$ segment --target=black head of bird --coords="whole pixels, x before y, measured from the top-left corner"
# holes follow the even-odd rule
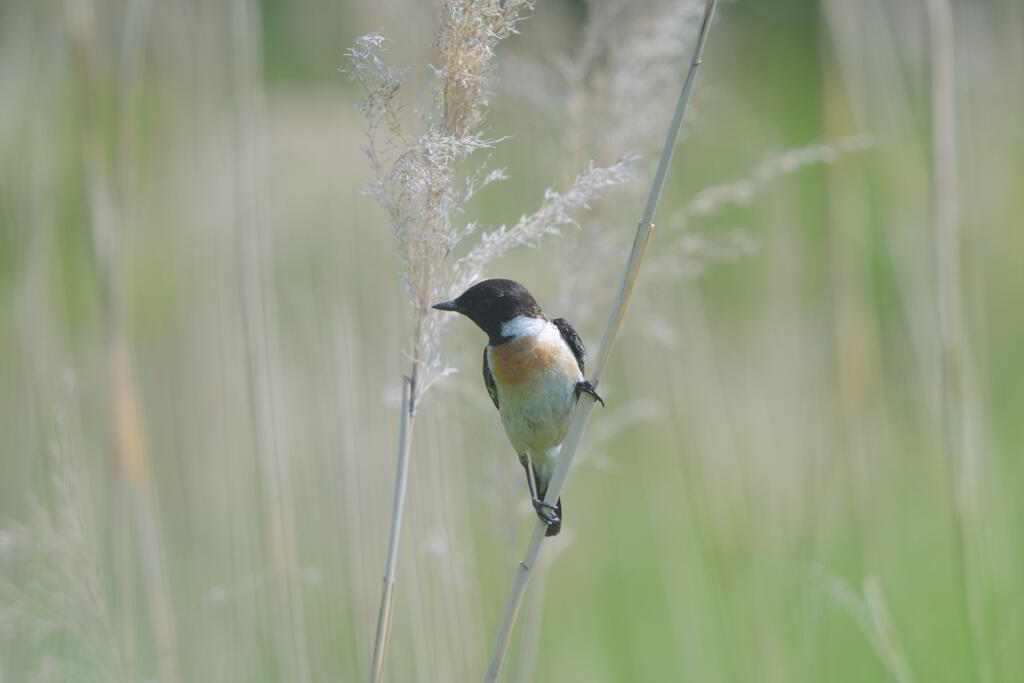
[[[455,299],[433,305],[434,309],[461,313],[469,318],[488,335],[489,341],[492,345],[500,343],[505,340],[502,333],[502,325],[520,316],[544,319],[543,312],[534,298],[524,286],[512,280],[504,279],[488,279],[480,282],[472,286]]]

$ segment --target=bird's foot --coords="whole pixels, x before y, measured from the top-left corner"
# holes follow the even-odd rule
[[[577,383],[575,387],[575,394],[577,399],[579,398],[580,394],[585,393],[593,397],[596,402],[600,402],[603,407],[605,405],[603,400],[599,395],[591,382],[584,380]]]
[[[552,526],[560,525],[561,521],[557,511],[556,506],[548,504],[538,498],[533,498],[532,503],[536,512],[538,517],[547,525]]]

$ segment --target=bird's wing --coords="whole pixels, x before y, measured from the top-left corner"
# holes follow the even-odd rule
[[[486,388],[496,408],[499,408],[499,402],[496,384],[492,373],[489,367],[487,348],[485,347],[483,355],[483,377]]]
[[[570,323],[565,318],[556,318],[551,321],[558,329],[563,339],[572,351],[577,361],[581,374],[585,374],[585,370],[586,350],[580,337]]]

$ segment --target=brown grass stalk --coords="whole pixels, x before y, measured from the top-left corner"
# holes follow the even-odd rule
[[[117,237],[123,226],[119,225],[120,216],[109,173],[102,154],[99,83],[95,8],[90,0],[66,0],[65,7],[69,35],[79,79],[79,93],[83,115],[82,151],[89,209],[89,223],[94,267],[99,277],[104,318],[107,329],[108,378],[115,459],[126,491],[136,540],[136,551],[141,568],[160,680],[166,682],[178,680],[175,610],[166,576],[166,566],[156,493],[152,478],[145,424],[133,362],[122,313],[124,302],[118,267]]]

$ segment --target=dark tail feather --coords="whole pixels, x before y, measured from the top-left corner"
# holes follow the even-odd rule
[[[559,521],[548,525],[545,536],[548,537],[556,536],[560,531],[563,518],[564,520],[561,499],[560,496],[555,505],[556,512],[558,516]],[[538,491],[538,495],[541,500],[544,500],[548,487],[548,481],[541,480],[536,469],[534,466],[533,472]]]

